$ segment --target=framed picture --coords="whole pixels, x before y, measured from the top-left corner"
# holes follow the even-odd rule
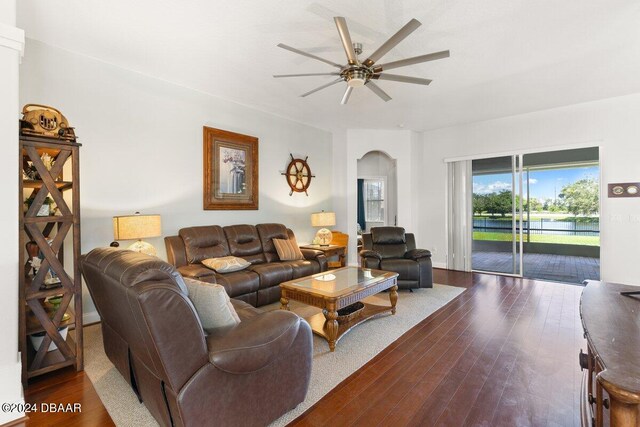
[[[203,197],[203,210],[257,210],[259,194],[258,187],[258,138],[208,127],[203,127],[204,178]]]

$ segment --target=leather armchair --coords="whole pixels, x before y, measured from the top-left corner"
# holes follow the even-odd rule
[[[431,252],[424,249],[416,249],[415,238],[412,233],[406,233],[403,227],[372,227],[371,232],[362,234],[363,249],[360,253],[361,267],[395,272],[399,274],[398,281],[399,288],[433,288]]]
[[[237,325],[206,334],[191,302],[182,277],[174,266],[158,259],[130,251],[105,248],[94,250],[81,258],[81,271],[100,316],[105,353],[161,426],[200,426],[204,425],[257,426],[267,425],[303,401],[309,385],[312,359],[312,335],[309,325],[291,312],[281,311],[263,313],[243,301],[231,300],[242,322]]]

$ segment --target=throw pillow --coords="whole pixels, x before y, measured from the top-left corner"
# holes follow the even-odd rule
[[[281,261],[300,260],[304,259],[304,257],[298,246],[297,242],[295,238],[289,239],[273,239],[274,246]]]
[[[221,285],[208,283],[188,278],[183,278],[188,290],[189,297],[195,308],[204,330],[208,332],[214,329],[236,325],[240,323],[240,319],[233,306],[225,290]]]
[[[251,265],[251,263],[242,258],[231,256],[225,256],[227,257],[211,258],[201,261],[203,265],[219,273],[226,273],[238,271],[242,270],[246,268]]]

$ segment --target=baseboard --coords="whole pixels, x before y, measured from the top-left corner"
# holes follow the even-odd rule
[[[88,325],[100,322],[102,320],[96,310],[91,312],[87,312],[83,313],[83,325]]]
[[[443,262],[432,262],[432,266],[435,268],[443,269],[447,269],[447,264]]]

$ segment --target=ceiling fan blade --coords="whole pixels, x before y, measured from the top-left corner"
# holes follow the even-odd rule
[[[371,90],[377,95],[384,101],[387,102],[392,99],[391,97],[378,86],[370,80],[364,85],[369,88]]]
[[[376,62],[397,45],[419,27],[421,24],[418,20],[412,19],[395,34],[390,38],[373,53],[369,57],[363,64],[368,67],[372,65]]]
[[[335,84],[344,80],[342,78],[338,78],[338,79],[323,85],[312,90],[301,95],[301,97],[305,97],[316,92]]]
[[[337,73],[317,73],[297,74],[291,74],[277,75],[273,75],[274,78],[296,77],[317,76],[338,76],[341,74],[336,72]]]
[[[347,86],[347,88],[345,92],[341,101],[342,106],[343,105],[347,104],[349,98],[352,92],[353,88],[352,86]]]
[[[381,74],[374,74],[371,78],[379,80],[395,81],[398,82],[409,83],[425,85],[429,85],[433,80],[428,79],[406,76],[391,74],[383,73]]]
[[[325,63],[341,69],[342,65],[336,63],[326,59],[317,56],[300,50],[281,43],[277,45],[277,46],[283,49],[314,59]]]
[[[450,53],[447,49],[446,51],[437,52],[401,60],[379,65],[374,68],[374,72],[378,73],[382,71],[411,65],[445,58],[450,57]]]
[[[334,17],[335,22],[343,45],[349,64],[353,65],[357,64],[357,56],[355,52],[348,28],[344,17]]]

